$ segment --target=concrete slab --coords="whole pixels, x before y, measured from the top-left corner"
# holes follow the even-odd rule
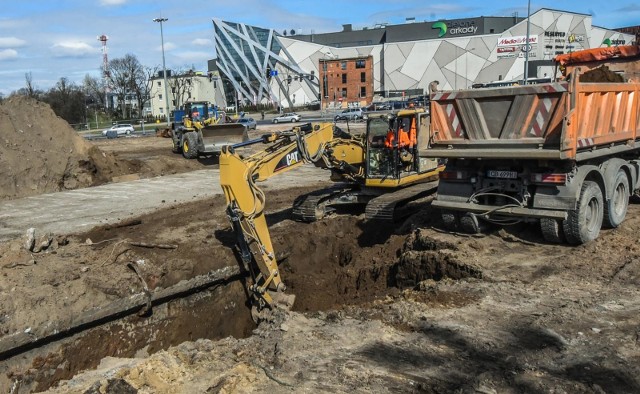
[[[129,218],[177,204],[209,198],[223,193],[219,183],[219,169],[208,169],[181,174],[109,184],[100,186],[70,191],[46,194],[8,201],[0,202],[0,242],[23,236],[29,227],[36,228],[37,234],[51,232],[56,235],[86,231],[98,225],[113,224]],[[328,180],[328,173],[311,165],[305,165],[295,170],[279,175],[259,184],[266,189],[276,190],[309,185]]]

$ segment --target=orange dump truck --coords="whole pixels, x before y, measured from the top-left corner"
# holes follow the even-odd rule
[[[611,228],[619,226],[625,218],[630,196],[640,188],[640,79],[635,75],[640,59],[638,48],[634,47],[624,53],[598,54],[595,60],[578,52],[555,59],[564,71],[571,70],[562,81],[534,85],[437,92],[431,96],[431,138],[429,146],[420,150],[420,157],[447,158],[447,167],[440,175],[437,198],[432,204],[441,210],[444,224],[448,229],[479,233],[485,223],[510,224],[520,221],[539,222],[545,241],[581,244],[596,239],[602,226]],[[588,67],[575,67],[580,63],[589,64],[600,61],[599,67],[582,74]],[[601,81],[618,80],[622,82],[583,82],[594,80],[594,71],[606,76]],[[617,63],[615,72],[606,67],[607,60]]]

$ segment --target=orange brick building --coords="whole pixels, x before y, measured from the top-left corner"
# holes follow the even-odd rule
[[[364,57],[333,59],[321,58],[319,61],[319,72],[320,92],[322,108],[333,108],[364,107],[373,101],[374,88],[373,67],[373,56]]]

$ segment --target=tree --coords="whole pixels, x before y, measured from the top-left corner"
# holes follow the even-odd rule
[[[195,75],[192,69],[185,70],[180,68],[168,81],[171,95],[173,98],[173,107],[178,108],[182,106],[184,102],[188,100],[191,96],[191,92],[193,89],[194,78],[191,78]]]
[[[157,74],[159,67],[155,66],[156,67],[142,67],[136,75],[135,78],[135,83],[133,88],[133,92],[136,96],[137,106],[141,111],[145,104],[152,98],[151,95],[153,84],[152,77]]]
[[[34,98],[38,99],[40,95],[41,97],[41,92],[35,89],[33,85],[33,79],[32,74],[32,72],[25,73],[25,82],[26,80],[25,94],[27,97]]]
[[[127,105],[126,100],[128,95],[135,95],[137,76],[143,72],[143,67],[134,54],[128,54],[121,58],[112,59],[109,63],[109,68],[108,77],[109,85],[113,92],[116,96],[118,101],[118,106],[123,117],[127,116]]]
[[[86,74],[83,81],[83,88],[87,96],[87,101],[93,102],[91,104],[97,108],[106,108],[105,86],[102,78],[93,77],[88,74]]]
[[[85,103],[85,94],[83,90],[63,77],[57,82],[55,86],[44,95],[44,101],[48,103],[56,114],[71,124],[85,123],[86,119],[85,116],[86,112]]]

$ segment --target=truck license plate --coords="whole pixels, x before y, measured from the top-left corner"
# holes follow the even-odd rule
[[[516,171],[491,170],[490,170],[488,171],[487,172],[487,176],[491,178],[510,179],[516,179],[518,175]]]

